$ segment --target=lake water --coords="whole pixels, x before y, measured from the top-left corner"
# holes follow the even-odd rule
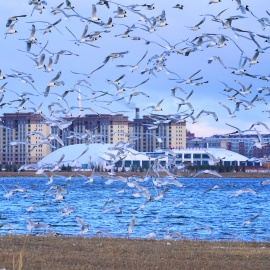
[[[119,181],[115,181],[110,184],[105,184],[109,177],[94,176],[94,183],[85,184],[85,179],[75,176],[68,181],[61,177],[55,177],[52,185],[46,185],[47,179],[43,178],[0,178],[0,210],[1,214],[0,223],[8,222],[15,228],[9,231],[13,234],[42,233],[46,234],[49,230],[61,234],[74,236],[81,235],[80,226],[76,220],[76,216],[81,217],[86,225],[89,225],[89,230],[83,236],[88,237],[95,236],[100,231],[105,231],[114,237],[147,238],[150,233],[155,232],[155,238],[161,239],[174,232],[180,233],[184,239],[217,240],[270,241],[270,185],[261,185],[260,182],[265,179],[187,178],[176,179],[183,184],[182,188],[171,184],[169,189],[160,200],[152,200],[146,204],[143,210],[135,210],[148,200],[144,197],[134,197],[133,192],[137,193],[137,188],[128,187],[126,183]],[[137,183],[143,187],[147,188],[152,198],[169,186],[167,185],[155,189],[151,179]],[[28,223],[24,218],[32,219],[32,221],[50,224],[48,229],[44,228],[34,229],[30,232],[26,228]],[[55,200],[56,190],[48,188],[57,184],[68,192],[63,194],[64,200]],[[14,192],[9,200],[3,196],[6,192],[4,186],[8,191],[17,186],[26,190],[26,192]],[[60,210],[65,207],[63,201],[70,207],[77,207],[69,216],[62,216]],[[231,197],[236,191],[245,188],[252,188],[256,194],[246,192],[236,197]],[[128,227],[133,216],[135,216],[135,223],[132,233],[127,234]],[[0,230],[0,235],[8,234],[8,228],[4,225]],[[33,205],[38,206],[30,213],[25,209]],[[259,216],[245,226],[245,222],[259,214]],[[204,192],[215,185],[220,187]],[[104,206],[105,202],[110,199],[115,199]],[[114,207],[118,207],[122,211],[117,213]]]

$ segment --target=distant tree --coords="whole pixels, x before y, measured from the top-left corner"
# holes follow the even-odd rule
[[[218,172],[222,173],[225,172],[225,167],[223,166],[219,166],[218,168]]]
[[[13,172],[17,172],[18,170],[18,168],[16,164],[12,164],[11,167],[11,171]]]
[[[194,172],[192,171],[197,171],[199,166],[194,166],[190,165],[187,167],[188,171]]]
[[[11,165],[9,164],[5,164],[5,170],[6,172],[10,172],[11,170]]]
[[[17,172],[18,170],[18,168],[16,164],[6,164],[5,167],[5,171],[10,172]]]

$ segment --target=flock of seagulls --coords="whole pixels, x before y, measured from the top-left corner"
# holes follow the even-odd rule
[[[36,185],[20,182],[24,187],[10,183],[1,184],[3,192],[3,200],[16,203],[16,205],[29,205],[21,211],[20,219],[26,221],[26,232],[39,235],[47,234],[60,235],[57,231],[57,216],[62,224],[67,218],[71,223],[73,219],[73,227],[77,222],[78,230],[78,235],[88,235],[89,233],[106,237],[113,237],[113,233],[109,231],[101,230],[94,231],[90,224],[85,223],[85,219],[89,220],[89,216],[80,216],[81,210],[85,213],[88,204],[85,200],[85,206],[78,205],[71,199],[74,187],[89,192],[90,196],[87,200],[93,201],[93,207],[97,207],[96,211],[100,211],[106,219],[106,215],[115,216],[119,225],[124,227],[125,233],[124,237],[131,237],[138,222],[142,223],[142,214],[151,212],[152,207],[160,207],[163,205],[178,212],[187,203],[188,197],[181,201],[177,200],[175,196],[179,196],[179,192],[183,194],[184,190],[189,188],[190,182],[184,180],[187,186],[179,181],[179,176],[175,175],[162,166],[156,161],[148,170],[144,176],[135,176],[129,175],[123,176],[111,175],[106,177],[98,174],[93,169],[89,176],[81,174],[80,170],[73,170],[68,177],[61,176],[56,174],[57,171],[51,170],[51,172],[41,173],[48,179],[50,174],[51,182],[42,184],[42,178]],[[222,188],[223,197],[230,194],[226,200],[234,200],[230,203],[234,204],[239,196],[244,196],[258,197],[259,195],[257,191],[249,187],[244,187],[236,189],[235,184],[229,188],[229,184],[218,180],[218,183],[205,190],[204,193],[213,193],[217,195],[218,190]],[[170,223],[170,218],[166,217],[167,221],[162,220],[162,224],[167,224],[145,235],[146,238],[151,239],[155,238],[163,232],[165,240],[175,240],[183,238],[180,232],[176,231]],[[22,231],[16,222],[8,222],[6,210],[3,209],[3,213],[0,213],[0,230],[10,233],[16,233],[16,229]],[[115,197],[110,197],[94,198],[97,189],[99,184],[100,193],[107,186],[114,186]],[[208,234],[215,234],[214,229],[206,225],[201,225],[193,228],[194,232],[199,231],[204,231]],[[243,222],[243,226],[248,226],[257,219],[265,215],[260,212]],[[200,174],[212,174],[217,177],[223,177],[214,171],[208,170],[197,172],[193,177],[197,177]],[[263,189],[270,184],[270,180],[266,179],[258,183],[257,187],[258,191],[260,185]],[[158,225],[162,218],[150,221]],[[123,221],[125,213],[131,219],[128,221]],[[53,216],[52,222],[43,222],[50,220],[51,213]],[[132,205],[127,205],[127,201],[133,201]],[[74,203],[77,206],[70,206],[69,203]],[[196,192],[203,192],[200,187]],[[161,176],[162,171],[165,175]],[[8,189],[7,186],[13,186]],[[94,201],[98,199],[99,203]],[[170,193],[174,194],[173,198]],[[111,192],[109,196],[113,196]],[[49,210],[45,210],[47,206]],[[149,218],[149,214],[145,215]],[[1,221],[4,217],[4,222]],[[105,198],[106,200],[102,205]]]
[[[167,7],[170,11],[163,9],[156,14],[160,7],[156,4],[138,4],[126,5],[112,1],[100,1],[89,6],[91,16],[85,15],[70,1],[65,1],[50,9],[51,4],[44,1],[28,1],[32,9],[31,14],[13,15],[7,19],[5,37],[5,43],[16,41],[15,34],[19,35],[20,31],[15,30],[22,24],[31,25],[30,34],[27,38],[18,38],[26,42],[26,50],[22,49],[23,43],[18,43],[21,57],[25,56],[26,66],[31,67],[31,60],[34,64],[33,70],[17,71],[12,67],[12,74],[4,67],[0,67],[2,80],[9,80],[1,88],[2,100],[7,98],[7,93],[16,93],[19,98],[14,100],[5,101],[1,104],[1,108],[6,108],[17,103],[17,112],[27,111],[31,108],[26,106],[30,102],[35,113],[43,114],[47,117],[59,119],[74,116],[74,108],[79,111],[79,116],[88,110],[96,114],[105,109],[99,103],[106,102],[110,105],[118,104],[126,108],[127,112],[137,104],[153,103],[142,108],[151,114],[161,111],[169,119],[173,122],[186,121],[193,124],[200,122],[202,117],[211,114],[216,122],[220,122],[219,113],[223,118],[224,111],[217,112],[218,105],[214,106],[215,110],[199,109],[194,99],[200,90],[193,90],[194,86],[212,85],[211,77],[203,81],[204,76],[210,76],[204,69],[195,70],[189,77],[183,74],[179,75],[179,68],[172,61],[192,63],[197,63],[196,59],[188,60],[204,51],[207,56],[211,50],[215,53],[204,62],[213,65],[216,61],[221,65],[220,73],[226,73],[228,69],[232,70],[232,81],[240,86],[234,85],[224,89],[232,105],[224,102],[221,96],[217,103],[228,111],[229,117],[236,118],[244,110],[250,110],[262,105],[260,101],[264,100],[266,107],[268,103],[265,97],[261,96],[262,91],[267,90],[267,86],[260,87],[257,94],[249,97],[254,91],[252,82],[246,87],[245,80],[256,81],[260,80],[268,82],[268,74],[252,74],[251,66],[259,65],[258,58],[268,53],[269,46],[263,47],[262,42],[269,42],[267,31],[270,26],[269,13],[266,9],[265,14],[255,14],[251,7],[239,1],[220,11],[217,15],[209,13],[199,15],[203,18],[192,26],[183,25],[188,35],[177,42],[172,42],[162,36],[165,32],[174,33],[173,24],[166,15],[176,11],[174,16],[179,17],[184,16],[185,5],[179,4]],[[83,71],[84,66],[80,51],[86,51],[90,54],[100,55],[100,49],[107,46],[101,43],[103,38],[123,49],[126,45],[126,50],[105,54],[98,65],[92,67],[92,72]],[[165,92],[161,91],[156,96],[164,97],[157,104],[151,90],[151,81],[155,84],[157,79],[164,80],[164,72],[169,86],[172,82],[176,85],[170,89],[174,92],[171,96]],[[100,95],[95,95],[100,92],[95,90],[94,81],[104,78],[104,74],[116,73],[119,68],[128,70],[116,79],[104,79],[110,86]],[[224,50],[228,53],[227,48],[240,56],[239,67],[228,66],[225,62],[222,55],[216,55]],[[75,106],[70,104],[71,94],[78,91],[78,87],[89,105],[83,106]],[[255,33],[246,27],[238,28],[236,24],[249,19],[263,28]],[[12,79],[18,79],[22,82],[26,83],[28,92],[19,93],[11,87]],[[172,108],[166,104],[167,100],[176,103],[175,113],[166,114],[164,106]],[[224,7],[222,1],[210,1],[205,9]],[[175,89],[180,89],[185,93],[187,89],[178,85],[184,85],[192,89],[186,97],[175,93]],[[35,82],[41,77],[48,77],[46,73],[54,73],[45,85]],[[141,80],[133,86],[128,86],[128,81],[138,80],[139,74],[143,77],[148,74],[148,78]],[[33,96],[46,97],[40,106],[34,102]],[[59,48],[54,42],[56,37],[69,49]],[[247,55],[245,51],[247,46],[254,47],[254,56]],[[138,60],[133,60],[135,64],[126,64],[125,58],[135,58],[139,55]],[[58,104],[53,104],[55,110],[51,109],[53,101],[57,96],[59,100]],[[72,81],[68,77],[75,79],[71,90],[67,84]],[[81,36],[73,29],[75,25],[77,29],[82,28]],[[145,49],[140,53],[142,46],[141,42],[145,42]],[[60,57],[68,56],[69,60],[59,60]],[[115,34],[117,29],[122,30],[122,34]],[[58,86],[60,90],[53,91],[54,86]],[[208,33],[208,28],[217,33]],[[127,77],[126,83],[121,81]],[[67,64],[70,70],[65,70]],[[242,79],[236,80],[236,75]],[[121,98],[115,99],[115,94]],[[158,120],[160,115],[154,115]],[[133,47],[138,48],[134,53]],[[169,39],[176,39],[173,35]],[[63,39],[68,39],[64,44]],[[88,48],[83,48],[86,44]]]
[[[57,5],[51,1],[29,0],[26,14],[7,16],[2,42],[6,48],[15,46],[14,52],[0,68],[0,98],[2,111],[30,112],[42,115],[46,124],[57,127],[62,130],[72,124],[73,119],[88,111],[98,115],[105,109],[113,113],[128,112],[139,106],[155,120],[155,124],[147,126],[150,132],[164,123],[175,122],[186,122],[192,126],[206,118],[218,124],[226,111],[232,120],[259,107],[262,113],[249,129],[242,130],[230,124],[226,124],[234,130],[226,135],[235,134],[255,133],[258,138],[254,146],[260,148],[266,145],[261,131],[253,127],[257,125],[270,132],[270,129],[262,118],[268,118],[267,101],[270,91],[268,84],[270,79],[263,64],[270,47],[262,45],[269,42],[270,16],[268,11],[262,9],[257,13],[243,1],[237,0],[224,9],[225,4],[220,1],[212,0],[201,4],[211,14],[200,14],[191,25],[180,19],[191,4],[166,4],[166,8],[160,8],[158,3],[125,4],[112,1],[100,1],[88,5],[86,10],[80,10],[80,5],[67,0]],[[133,212],[143,210],[147,205],[164,199],[172,186],[184,187],[170,171],[158,163],[162,156],[158,157],[143,179],[121,178],[115,175],[114,166],[117,161],[125,159],[126,155],[131,152],[133,143],[140,134],[127,134],[127,141],[116,144],[111,148],[118,153],[105,159],[109,171],[108,185],[114,181],[123,181],[132,190],[134,197],[143,197],[147,200]],[[64,160],[64,154],[56,163],[41,167],[34,164],[25,164],[19,170],[30,167],[47,178],[48,191],[58,203],[63,202],[68,194],[64,187],[51,185]],[[224,74],[227,82],[219,81],[219,90],[211,89],[213,107],[206,106],[209,102],[202,92],[215,80],[215,74],[210,74],[205,67],[212,69],[214,65],[218,73]],[[81,134],[69,134],[82,138],[88,138],[89,142],[102,142],[102,134],[98,135],[88,130]],[[63,140],[56,134],[51,134],[47,137],[37,131],[34,135],[39,135],[42,143],[52,147],[50,141],[56,139],[64,147]],[[49,224],[37,223],[26,217],[21,217],[28,223],[27,230],[48,229]],[[9,190],[2,184],[4,199],[12,199],[13,194],[23,191],[17,186]],[[89,227],[80,216],[75,216],[81,234],[88,233]],[[247,188],[236,191],[231,197],[236,197],[243,193],[257,194],[254,190]],[[133,215],[126,232],[129,236],[136,225],[136,216]],[[85,180],[84,184],[93,184],[95,176],[95,170],[88,177],[78,175]],[[10,143],[15,147],[20,144],[29,144],[28,139],[23,138]],[[62,215],[71,215],[76,210],[65,205]],[[122,210],[114,206],[110,208],[103,207],[105,212],[118,212]],[[153,193],[138,183],[151,182]],[[222,157],[215,157],[207,153],[215,165]],[[209,170],[198,172],[194,177],[204,173],[220,175]],[[183,35],[178,30],[178,19],[185,30]],[[245,20],[254,23],[256,31],[251,29]],[[71,162],[71,167],[76,167],[79,156]],[[69,181],[79,173],[75,172],[65,180]],[[173,234],[168,233],[167,237],[178,237],[177,233]],[[160,177],[160,170],[166,174],[166,178]],[[77,96],[79,92],[82,97],[79,104]],[[263,83],[258,89],[253,86]],[[99,106],[102,101],[108,106]],[[1,124],[1,128],[11,128]],[[162,142],[162,138],[157,137],[158,142]],[[220,8],[217,14],[211,13]],[[215,110],[220,105],[222,110]],[[16,56],[24,62],[17,61]],[[254,71],[263,73],[255,75]],[[195,100],[200,97],[201,103]],[[269,184],[265,180],[262,185]],[[29,212],[35,209],[30,207]],[[237,57],[230,58],[232,54]]]
[[[49,212],[58,212],[58,216],[64,219],[68,217],[73,218],[78,225],[78,235],[87,235],[91,230],[91,225],[84,222],[85,218],[77,214],[84,209],[84,206],[70,206],[68,202],[74,202],[69,198],[74,191],[74,185],[80,185],[79,189],[86,191],[88,186],[92,192],[94,192],[98,188],[94,185],[100,185],[103,181],[103,185],[108,186],[114,185],[114,190],[117,197],[107,199],[104,204],[100,207],[99,211],[105,215],[116,215],[116,218],[123,218],[122,214],[126,214],[131,217],[128,225],[124,220],[119,220],[120,224],[126,228],[125,236],[130,238],[136,225],[136,217],[141,215],[144,211],[149,212],[148,208],[155,205],[159,202],[166,204],[172,202],[171,209],[178,209],[185,205],[185,201],[180,201],[173,199],[168,194],[172,192],[177,196],[179,189],[185,190],[188,186],[179,181],[181,178],[166,167],[160,164],[159,160],[163,158],[163,154],[157,157],[143,176],[133,176],[129,174],[123,176],[117,175],[114,170],[115,163],[123,158],[124,153],[120,152],[125,150],[129,152],[133,149],[119,144],[109,148],[117,152],[105,152],[103,156],[107,164],[106,168],[111,169],[108,176],[102,176],[96,173],[95,168],[87,175],[82,173],[80,168],[76,167],[79,157],[87,153],[88,147],[78,157],[71,161],[71,171],[68,177],[56,175],[65,156],[64,153],[57,162],[49,164],[44,164],[40,167],[36,167],[32,165],[35,170],[37,175],[43,175],[43,178],[48,179],[48,183],[40,181],[38,185],[28,188],[17,185],[7,184],[0,184],[4,192],[2,195],[4,200],[11,201],[27,200],[28,207],[23,210],[21,218],[27,222],[26,227],[27,233],[40,234],[49,234],[58,235],[59,233],[54,231],[54,226],[58,226],[57,223],[45,223],[44,220],[47,215],[40,218],[35,217],[36,222],[32,219],[33,213],[38,213],[39,210],[44,212],[44,207],[52,207]],[[161,232],[165,230],[164,239],[171,240],[182,239],[182,235],[177,231],[170,232],[174,229],[170,225],[169,219],[166,226],[167,230],[163,227],[148,234],[144,237],[151,239],[156,237],[158,231]],[[240,196],[258,196],[258,192],[249,187],[245,187],[238,189],[231,187],[231,194],[229,198],[236,199]],[[11,233],[15,233],[19,226],[11,222],[1,222],[0,228]],[[210,174],[216,177],[223,177],[215,171],[209,170],[198,171],[193,177],[194,178],[202,174]],[[207,226],[194,227],[194,231],[205,231],[209,234],[214,234],[213,229]],[[219,181],[219,183],[204,191],[204,193],[214,192],[218,189],[221,189],[224,183]],[[243,225],[247,226],[264,214],[259,213],[244,222]],[[109,231],[97,230],[96,235],[108,237],[113,237]],[[264,188],[270,184],[270,180],[266,179],[257,184]],[[126,201],[132,198],[139,201],[128,206],[128,211]],[[210,155],[213,160],[209,161],[216,164],[217,160],[223,158]],[[19,170],[19,173],[26,168],[24,164]],[[175,155],[170,163],[176,165],[174,162]],[[228,187],[223,187],[223,190],[228,192]],[[90,201],[98,199],[93,197]],[[22,184],[27,187],[27,182]],[[7,187],[12,185],[12,189]],[[100,187],[102,191],[105,187]],[[30,204],[32,198],[34,201]],[[173,153],[170,149],[168,152]]]

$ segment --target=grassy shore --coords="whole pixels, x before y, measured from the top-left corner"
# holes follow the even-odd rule
[[[270,172],[264,171],[262,172],[239,172],[235,173],[231,172],[225,173],[219,173],[225,178],[270,178]],[[44,177],[44,175],[38,175],[33,172],[27,171],[29,172],[20,172],[19,174],[16,172],[2,172],[4,171],[0,172],[0,178],[3,177]],[[143,172],[119,172],[115,174],[121,176],[134,176],[134,175],[143,177],[147,173]],[[177,176],[182,177],[188,177],[190,178],[195,173],[187,172],[177,172]],[[216,176],[209,174],[202,174],[195,178],[217,178]],[[65,176],[69,176],[74,172],[66,172],[60,171],[56,173],[58,175]],[[106,172],[96,172],[96,175],[100,175],[104,177],[109,177],[108,173]],[[88,171],[80,171],[77,173],[82,174],[89,176],[92,173]],[[160,176],[167,176],[167,174],[163,172],[160,172]],[[45,172],[49,175],[50,175],[50,172]],[[74,174],[75,178],[76,174]]]
[[[214,269],[243,270],[270,269],[270,243],[244,242],[223,242],[191,241],[185,240],[171,241],[165,240],[142,240],[97,238],[40,236],[15,236],[10,235],[0,237],[0,269],[40,269],[44,270],[71,269],[152,269]]]

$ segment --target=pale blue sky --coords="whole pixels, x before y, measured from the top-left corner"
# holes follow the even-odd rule
[[[249,33],[239,33],[247,38],[241,37],[237,38],[231,29],[224,29],[221,23],[212,21],[210,16],[205,16],[205,20],[198,31],[192,31],[187,26],[194,26],[204,18],[204,14],[217,14],[227,8],[221,16],[224,21],[231,16],[245,16],[246,18],[234,20],[232,26],[245,30],[249,30],[256,34],[270,36],[269,26],[264,31],[256,18],[265,18],[270,19],[266,11],[268,1],[242,1],[242,5],[248,5],[255,17],[248,10],[245,15],[238,10],[236,1],[225,0],[219,3],[209,5],[209,0],[193,1],[184,0],[180,3],[184,5],[183,11],[172,7],[181,2],[173,1],[157,1],[154,10],[148,10],[143,6],[138,7],[140,13],[144,14],[148,18],[160,16],[165,9],[167,26],[163,27],[156,26],[156,30],[153,34],[138,28],[128,34],[132,37],[136,36],[167,46],[166,42],[162,38],[166,39],[170,44],[183,43],[176,46],[176,50],[185,47],[192,47],[186,43],[203,34],[212,34],[225,35],[233,40],[226,41],[227,45],[223,48],[212,47],[206,48],[207,42],[203,43],[196,52],[192,53],[188,56],[172,53],[166,57],[165,65],[167,69],[178,74],[181,78],[185,79],[199,70],[202,70],[197,76],[203,76],[202,80],[210,83],[197,86],[193,85],[179,84],[168,78],[176,78],[175,74],[167,74],[164,68],[161,72],[155,71],[157,78],[151,75],[139,73],[144,69],[153,67],[154,62],[147,64],[148,60],[154,55],[163,53],[165,49],[154,43],[146,45],[143,40],[135,41],[130,38],[123,38],[114,36],[124,33],[126,29],[126,25],[131,26],[134,22],[136,27],[142,27],[139,14],[127,10],[126,18],[114,18],[117,5],[112,2],[109,10],[103,5],[97,5],[97,15],[102,21],[107,22],[109,17],[113,18],[114,27],[109,29],[110,33],[101,33],[101,38],[92,43],[101,48],[95,48],[84,44],[76,45],[70,40],[74,39],[65,27],[68,27],[79,39],[87,23],[74,16],[66,21],[62,13],[52,16],[50,7],[56,7],[61,1],[48,1],[41,15],[37,10],[30,16],[34,5],[28,5],[28,1],[15,0],[1,3],[1,11],[0,21],[2,32],[0,57],[1,61],[0,68],[4,76],[13,73],[11,69],[22,71],[30,73],[35,80],[34,85],[39,92],[44,92],[47,84],[58,72],[62,72],[60,79],[64,81],[65,85],[51,88],[50,93],[62,94],[66,90],[72,88],[79,79],[87,79],[94,91],[107,91],[114,96],[107,95],[96,100],[103,101],[124,97],[121,101],[115,102],[108,106],[102,102],[83,101],[83,106],[92,108],[101,114],[109,112],[99,106],[107,106],[112,110],[130,110],[129,116],[132,120],[135,115],[135,107],[140,107],[141,115],[152,112],[150,110],[142,111],[148,106],[157,104],[160,100],[165,99],[162,103],[163,115],[176,113],[179,101],[171,96],[171,88],[177,86],[182,87],[187,94],[178,91],[176,95],[184,99],[190,91],[195,90],[189,100],[195,109],[194,117],[203,109],[216,112],[219,119],[218,123],[210,116],[204,116],[195,124],[187,123],[188,128],[199,136],[207,136],[233,131],[224,124],[228,123],[243,129],[249,128],[251,124],[257,121],[268,123],[268,114],[261,111],[270,107],[259,100],[251,110],[246,110],[241,106],[235,118],[228,117],[228,111],[217,103],[225,104],[233,110],[236,102],[228,100],[226,96],[222,95],[224,86],[220,81],[226,82],[230,86],[240,90],[241,86],[234,81],[236,80],[247,86],[252,83],[251,93],[243,97],[238,95],[237,99],[251,100],[258,93],[257,89],[264,86],[269,87],[269,82],[245,76],[237,76],[231,73],[232,69],[224,69],[217,60],[208,65],[208,59],[213,56],[219,56],[227,67],[238,67],[241,51],[235,46],[234,41],[243,51],[243,55],[252,58],[258,45],[250,39]],[[61,56],[58,64],[52,66],[53,72],[47,73],[40,69],[35,69],[35,63],[29,58],[30,54],[18,50],[26,50],[26,43],[22,39],[28,39],[31,31],[31,25],[35,24],[36,29],[42,29],[46,27],[43,23],[33,21],[46,21],[53,23],[61,17],[62,21],[56,26],[62,34],[53,28],[51,33],[43,35],[43,31],[36,30],[35,36],[42,47],[48,42],[47,49],[52,52],[57,52],[62,49],[72,51],[80,56]],[[36,93],[34,89],[27,84],[22,84],[18,79],[8,78],[0,81],[0,87],[7,81],[5,96],[2,102],[17,99],[16,95],[9,90],[19,93],[26,92]],[[126,104],[132,91],[128,90],[116,96],[116,88],[106,81],[116,79],[124,73],[125,77],[121,81],[127,87],[132,87],[149,78],[147,82],[132,92],[140,91],[145,92],[150,98],[143,95],[133,97],[130,105]],[[259,63],[249,67],[248,62],[245,67],[247,73],[259,75],[269,75],[269,59],[270,49],[260,53],[258,59]],[[110,59],[106,65],[95,73],[88,80],[85,76],[72,74],[70,70],[77,72],[88,73],[101,65],[108,54],[115,52],[121,52],[130,51],[122,58]],[[96,4],[96,1],[83,1],[72,1],[77,13],[84,17],[91,17],[92,4]],[[46,114],[48,105],[52,102],[58,102],[56,94],[49,94],[46,98],[42,96],[29,96],[31,101],[38,105],[43,102],[42,109]],[[5,37],[7,19],[12,16],[26,14],[26,18],[20,18],[14,27],[19,32]],[[132,73],[128,67],[119,68],[115,65],[136,64],[147,50],[148,54],[140,64],[139,68]],[[78,105],[76,92],[67,94],[66,99],[70,107]],[[11,106],[6,105],[2,108],[1,113],[16,111],[18,103],[14,102]],[[105,30],[103,27],[90,23],[88,33],[98,30]],[[81,87],[81,92],[89,98],[95,97],[88,88]],[[265,42],[263,38],[255,36],[256,41],[264,48],[270,44]],[[30,53],[38,54],[41,49],[33,44]],[[121,1],[117,3],[127,5],[135,3],[132,1]],[[50,54],[45,52],[45,64],[47,65]],[[268,99],[265,91],[258,96]],[[34,107],[28,100],[24,107]],[[72,110],[73,115],[77,116],[77,110]],[[74,14],[71,10],[64,10],[69,14]],[[141,5],[146,1],[137,1]],[[182,110],[189,109],[184,105]],[[59,101],[65,106],[65,102]],[[259,129],[264,132],[264,128]],[[62,7],[66,6],[65,2]]]

